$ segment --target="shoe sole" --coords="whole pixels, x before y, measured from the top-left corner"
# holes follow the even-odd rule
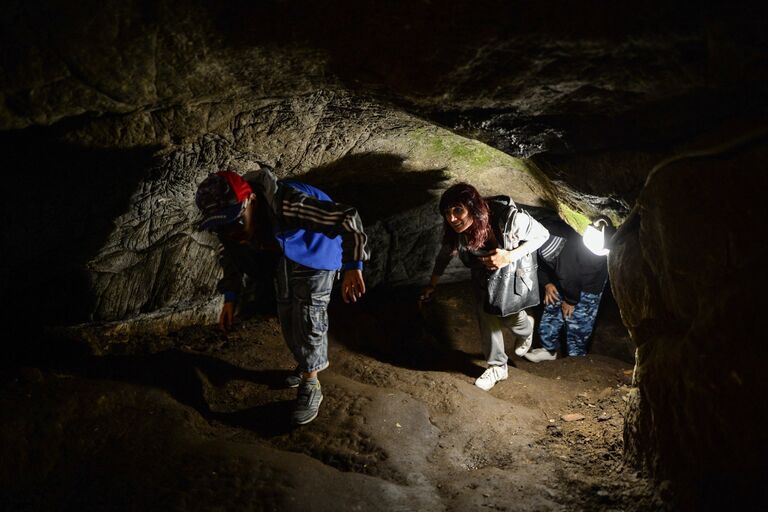
[[[296,425],[303,425],[307,424],[311,422],[316,418],[319,413],[319,409],[320,405],[322,402],[324,397],[322,395],[319,402],[317,410],[315,413],[312,417],[305,420],[299,421],[294,419],[293,422]]]
[[[535,363],[539,363],[545,361],[552,361],[557,359],[557,356],[553,357],[540,356],[536,355],[532,355],[528,353],[523,357],[530,362]]]

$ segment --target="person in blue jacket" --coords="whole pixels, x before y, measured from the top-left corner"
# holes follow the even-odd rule
[[[363,263],[369,259],[366,236],[357,210],[353,207],[333,202],[324,192],[307,184],[291,180],[280,181],[269,169],[264,168],[241,176],[228,170],[209,175],[198,187],[195,201],[203,216],[198,229],[213,231],[220,241],[219,262],[223,269],[223,275],[216,288],[225,296],[218,323],[225,331],[232,326],[238,295],[242,292],[244,276],[263,273],[258,255],[268,251],[279,254],[276,281],[277,309],[283,336],[297,363],[295,373],[285,381],[290,387],[298,387],[297,401],[292,414],[294,424],[306,424],[316,419],[323,396],[317,373],[328,367],[328,318],[327,309],[334,281],[339,271],[343,271],[341,286],[342,299],[346,302],[356,302],[366,291],[362,273]]]

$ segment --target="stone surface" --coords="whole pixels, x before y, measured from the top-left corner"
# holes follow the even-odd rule
[[[529,164],[478,142],[467,139],[376,102],[345,93],[324,91],[288,99],[255,111],[234,113],[219,132],[202,136],[193,143],[165,151],[85,149],[60,141],[56,133],[45,129],[42,136],[10,136],[5,139],[6,154],[15,162],[21,187],[29,190],[47,183],[55,186],[54,198],[47,203],[62,224],[33,212],[12,226],[7,235],[10,244],[17,248],[10,262],[34,269],[33,275],[15,286],[19,296],[47,312],[56,323],[135,320],[147,328],[167,329],[186,321],[212,321],[215,317],[214,286],[219,277],[215,238],[194,228],[198,216],[193,199],[196,186],[208,173],[227,168],[243,173],[265,164],[272,166],[280,178],[301,178],[326,190],[337,201],[357,206],[369,233],[373,259],[365,270],[369,286],[419,284],[427,281],[440,240],[440,218],[434,205],[441,191],[460,179],[474,183],[483,193],[506,193],[522,204],[544,205],[545,192]],[[73,281],[42,298],[36,293],[43,282]],[[19,194],[10,199],[9,208],[23,212],[28,198]],[[77,301],[69,307],[60,307],[65,295]],[[36,146],[48,149],[30,156]],[[122,331],[130,327],[117,325],[110,328]],[[29,239],[30,231],[44,236]],[[58,259],[54,266],[50,259],[54,252]]]
[[[658,170],[642,193],[636,216],[623,228],[618,245],[608,259],[616,297],[624,320],[638,348],[635,375],[637,387],[630,397],[625,433],[628,456],[655,474],[674,481],[686,507],[699,508],[712,505],[706,499],[723,504],[727,495],[746,505],[757,496],[768,473],[764,458],[757,446],[767,446],[764,420],[768,411],[758,398],[768,392],[759,361],[765,361],[766,349],[761,341],[760,295],[767,282],[760,270],[764,250],[753,239],[765,230],[768,211],[761,195],[766,183],[761,169],[768,154],[768,141],[765,128],[743,127],[741,133],[729,127],[728,133],[717,133],[701,143],[700,150],[716,153],[708,157],[684,157]],[[736,140],[745,133],[752,135],[748,142],[728,147],[728,139]]]
[[[561,425],[557,435],[546,428],[548,415],[557,417],[567,412],[593,413],[581,398],[610,386],[611,392],[590,400],[616,415],[623,406],[623,372],[630,365],[608,357],[562,358],[545,367],[516,357],[508,378],[486,393],[472,384],[483,369],[478,357],[477,325],[467,282],[441,286],[435,299],[421,312],[407,292],[371,293],[366,302],[335,306],[331,312],[330,368],[320,374],[324,397],[317,420],[297,428],[288,421],[297,391],[280,385],[294,363],[283,341],[277,319],[256,315],[225,336],[214,326],[186,328],[167,335],[96,336],[87,346],[49,338],[47,348],[32,355],[23,369],[0,368],[0,501],[10,510],[243,510],[385,510],[456,511],[489,509],[558,511],[659,510],[662,505],[649,479],[638,479],[630,468],[621,468],[621,423],[580,421]]]

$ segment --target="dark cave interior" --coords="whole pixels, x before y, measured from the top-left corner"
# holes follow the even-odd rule
[[[759,510],[768,478],[764,365],[768,356],[758,322],[765,277],[757,260],[768,215],[764,164],[768,159],[768,8],[761,2],[506,2],[234,1],[51,1],[6,1],[0,23],[0,148],[5,176],[2,282],[9,295],[4,312],[0,447],[0,500],[3,510],[357,510],[472,510],[487,506],[499,510]],[[331,367],[321,375],[329,397],[316,423],[294,430],[284,423],[294,395],[276,386],[294,364],[280,337],[268,276],[252,290],[252,306],[228,337],[218,331],[216,240],[196,230],[195,187],[208,173],[227,168],[242,174],[265,163],[280,177],[304,180],[359,208],[373,255],[364,272],[370,291],[362,302],[346,307],[336,294],[331,305]],[[485,395],[470,384],[482,369],[466,270],[454,261],[434,303],[418,305],[419,289],[428,281],[442,233],[437,201],[447,187],[464,180],[485,194],[507,194],[538,218],[560,218],[578,230],[600,215],[619,229],[608,260],[610,278],[587,359],[565,358],[537,365],[516,357],[509,380]]]

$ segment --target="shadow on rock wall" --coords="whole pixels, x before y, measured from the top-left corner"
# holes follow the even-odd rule
[[[404,157],[388,153],[364,153],[347,155],[328,164],[313,168],[305,174],[296,178],[300,181],[309,183],[325,191],[334,201],[356,207],[366,227],[372,259],[365,265],[365,278],[369,288],[390,284],[393,277],[399,275],[398,268],[407,262],[419,267],[424,272],[430,270],[433,256],[437,249],[437,239],[422,240],[418,258],[413,251],[403,247],[404,243],[400,238],[404,237],[414,244],[419,244],[417,238],[432,231],[432,225],[424,222],[425,217],[439,221],[436,211],[432,212],[432,205],[436,202],[437,190],[448,177],[443,169],[436,169],[412,171],[406,166]],[[252,289],[246,295],[248,302],[242,304],[241,314],[247,316],[253,313],[274,313],[276,309],[271,289],[276,265],[272,262],[253,266],[263,270],[260,274],[249,275],[249,285]]]
[[[435,196],[429,191],[438,189],[448,178],[445,168],[422,170],[411,170],[406,166],[404,157],[389,153],[364,153],[347,155],[329,164],[313,168],[307,173],[301,179],[326,191],[335,201],[356,206],[365,224],[370,225],[376,222],[422,206],[434,200]]]
[[[154,148],[147,147],[131,150],[98,150],[82,148],[60,142],[61,127],[0,133],[0,147],[5,169],[3,206],[4,210],[2,279],[9,304],[5,311],[14,326],[26,329],[37,326],[56,325],[86,321],[93,308],[95,298],[92,293],[86,266],[102,245],[112,229],[114,219],[125,211],[138,183],[152,163]]]

